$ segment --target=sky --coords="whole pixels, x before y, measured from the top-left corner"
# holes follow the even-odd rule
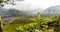
[[[5,4],[4,8],[10,9],[11,8],[12,8],[25,11],[30,10],[34,10],[39,9],[43,10],[48,8],[49,7],[57,5],[60,5],[60,0],[26,0],[22,1],[18,1],[14,2],[17,4],[13,6],[10,4]]]

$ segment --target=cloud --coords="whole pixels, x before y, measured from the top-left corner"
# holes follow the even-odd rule
[[[60,5],[60,0],[25,0],[22,2],[23,1],[18,1],[14,2],[17,4],[13,6],[10,4],[7,5],[7,4],[3,7],[8,8],[12,8],[22,10],[28,10],[41,9],[45,9],[51,6]]]

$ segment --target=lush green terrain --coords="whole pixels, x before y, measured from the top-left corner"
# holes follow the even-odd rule
[[[9,32],[10,29],[10,32],[16,31],[16,28],[26,24],[32,23],[37,21],[34,21],[34,18],[33,20],[29,20],[32,18],[28,19],[30,18],[19,18],[15,20],[11,23],[6,23],[8,24],[5,23],[3,27],[4,31],[5,32],[5,31],[8,32]]]
[[[52,18],[42,18],[44,19],[40,18],[40,14],[38,14],[36,18],[19,18],[15,20],[11,23],[7,24],[4,24],[3,31],[6,32],[32,32],[30,31],[34,32],[36,28],[37,29],[40,31],[40,30],[44,30],[43,31],[47,29],[45,28],[48,28],[50,22],[51,25],[52,23],[54,28],[56,25],[56,28],[55,30],[58,32],[60,31],[60,29],[56,29],[60,27],[60,24],[57,24],[58,21],[59,23],[60,17],[58,16],[56,16]],[[56,24],[54,24],[54,23],[55,23]],[[58,27],[58,25],[59,25],[59,26]]]

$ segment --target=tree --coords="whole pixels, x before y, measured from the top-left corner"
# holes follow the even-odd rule
[[[2,28],[3,24],[2,26],[2,20],[0,16],[0,32],[2,32]]]
[[[14,1],[15,3],[15,0],[0,0],[0,7],[3,7],[5,3],[6,4],[10,4],[15,5]],[[24,0],[19,0],[22,1]]]

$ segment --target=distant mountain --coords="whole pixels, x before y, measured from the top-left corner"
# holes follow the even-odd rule
[[[53,6],[46,9],[44,12],[48,14],[60,14],[59,11],[60,13],[60,6],[58,4],[57,6]]]
[[[24,17],[32,17],[32,14],[29,14],[29,13],[25,11],[21,11],[16,9],[9,9],[8,11],[4,11],[0,12],[0,15],[4,17],[21,17],[19,16]]]
[[[16,9],[9,9],[8,11],[4,11],[0,12],[3,18],[2,18],[4,22],[9,22],[9,23],[16,19],[16,18],[23,17],[28,17],[26,18],[31,17],[33,17],[33,15],[25,11],[21,11]]]
[[[52,6],[44,10],[43,15],[43,16],[48,17],[50,17],[55,16],[60,14],[60,5],[55,5],[57,6]]]
[[[5,8],[0,8],[0,16],[4,16],[2,15],[6,12],[5,11],[9,10]]]
[[[5,8],[0,8],[0,12],[3,11],[9,10]]]

